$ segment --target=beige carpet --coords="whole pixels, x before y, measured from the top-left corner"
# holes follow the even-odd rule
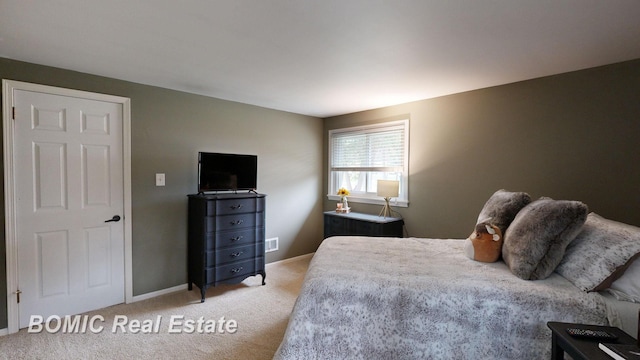
[[[30,334],[24,329],[15,334],[0,337],[0,359],[271,359],[283,337],[291,310],[296,299],[312,254],[267,265],[266,285],[261,287],[261,276],[251,277],[237,285],[222,285],[208,289],[206,301],[200,304],[200,292],[196,286],[193,291],[182,291],[127,305],[119,305],[85,314],[90,317],[97,315],[104,317],[104,321],[96,321],[95,325],[105,327],[101,333],[65,334],[60,332],[53,334],[44,331],[38,334]],[[121,330],[112,333],[112,323],[121,316],[126,316],[130,323],[134,320],[155,324],[157,317],[161,316],[159,331],[155,333],[123,334]],[[205,322],[215,323],[214,329],[201,327],[211,333],[186,333],[187,326],[174,324],[173,329],[183,333],[169,333],[171,316],[183,316],[183,321],[192,320],[197,330],[197,320],[202,317]],[[233,326],[228,320],[234,320],[238,323],[235,333],[219,333],[221,316],[225,318],[224,326]]]

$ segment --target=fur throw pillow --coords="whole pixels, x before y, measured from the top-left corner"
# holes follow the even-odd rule
[[[547,198],[541,198],[524,207],[517,215],[505,233],[502,253],[504,261],[515,275],[526,280],[544,279],[552,273],[561,261],[568,245],[578,234],[586,220],[588,212],[588,206],[579,201],[555,200]]]
[[[531,202],[531,198],[526,192],[512,192],[502,189],[495,192],[487,201],[481,211],[476,222],[477,224],[487,222],[497,226],[501,230],[501,234],[505,234],[507,228],[521,209]]]

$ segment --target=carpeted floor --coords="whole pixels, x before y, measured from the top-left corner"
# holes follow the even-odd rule
[[[312,254],[267,265],[266,286],[261,286],[261,276],[251,277],[237,285],[222,285],[207,290],[207,300],[202,304],[197,286],[191,291],[182,291],[127,305],[118,305],[85,314],[88,320],[94,319],[94,328],[104,327],[104,331],[93,333],[88,326],[86,333],[50,333],[46,331],[37,334],[29,333],[24,328],[18,333],[0,337],[0,359],[271,359],[284,335],[290,312],[298,294]],[[137,321],[139,322],[138,333],[131,333]],[[114,321],[122,325],[113,330]]]

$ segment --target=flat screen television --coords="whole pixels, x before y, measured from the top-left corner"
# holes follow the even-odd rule
[[[257,189],[257,155],[230,154],[205,152],[199,152],[198,159],[198,193],[209,192],[246,190],[253,191]]]

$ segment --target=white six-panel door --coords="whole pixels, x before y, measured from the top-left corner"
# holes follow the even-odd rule
[[[125,302],[125,265],[124,214],[123,103],[23,90],[13,90],[14,119],[13,160],[15,223],[15,243],[17,250],[17,268],[19,328],[28,326],[31,315],[43,316],[76,314]],[[114,216],[120,216],[120,221],[110,221]]]

